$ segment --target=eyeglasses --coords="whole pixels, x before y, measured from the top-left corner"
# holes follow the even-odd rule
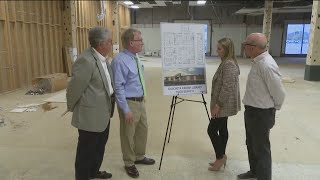
[[[133,41],[143,42],[143,39],[140,39],[136,40],[130,40]]]

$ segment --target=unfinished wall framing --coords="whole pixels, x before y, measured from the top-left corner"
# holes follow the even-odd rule
[[[66,72],[65,61],[64,57],[65,53],[63,49],[66,46],[65,41],[64,23],[71,23],[69,22],[64,22],[65,7],[66,3],[60,0],[46,1],[22,1],[0,1],[0,93],[6,92],[25,87],[31,84],[33,78],[38,76],[60,72]],[[80,1],[70,0],[70,4],[74,4],[75,14],[75,32],[67,32],[73,34],[76,40],[75,48],[79,54],[89,46],[88,37],[88,33],[89,29],[95,26],[103,26],[113,30],[112,13],[112,5],[111,1],[104,1],[106,15],[101,21],[97,22],[97,15],[101,13],[101,1]],[[119,8],[119,29],[130,26],[130,14],[128,9],[118,4]]]
[[[97,15],[100,14],[101,10],[100,5],[100,1],[76,1],[76,23],[77,45],[78,53],[80,53],[89,46],[88,37],[88,33],[89,29],[95,26],[101,26],[109,28],[111,30],[113,30],[112,13],[113,5],[111,1],[105,1],[105,5],[106,13],[105,17],[99,22],[97,20]],[[118,11],[119,17],[119,22],[118,24],[120,28],[118,29],[121,29],[121,27],[130,27],[130,13],[129,9],[121,5],[117,5],[119,6],[119,13]]]
[[[0,73],[1,77],[0,86],[0,93],[24,87],[30,84],[32,79],[37,76],[63,71],[61,50],[62,46],[62,31],[61,26],[62,22],[61,11],[62,1],[0,1]]]
[[[119,39],[121,39],[121,35],[126,29],[130,27],[131,23],[130,22],[131,18],[130,20],[130,10],[127,8],[121,5],[119,7],[119,29],[118,27],[119,31]],[[120,49],[122,49],[122,45],[120,41],[119,43]]]

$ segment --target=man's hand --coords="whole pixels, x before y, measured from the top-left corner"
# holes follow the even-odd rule
[[[125,114],[125,123],[128,124],[133,122],[133,113],[131,112],[129,112]]]
[[[66,110],[62,115],[61,113],[61,117],[62,117],[70,111]]]
[[[211,110],[211,115],[213,119],[215,119],[219,117],[220,110],[220,106],[216,104]]]

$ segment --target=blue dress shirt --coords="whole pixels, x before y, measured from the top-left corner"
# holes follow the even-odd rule
[[[112,67],[114,77],[115,87],[115,91],[116,101],[121,110],[125,113],[131,112],[130,111],[126,98],[129,97],[142,97],[143,95],[143,91],[139,76],[137,65],[135,59],[133,58],[137,56],[134,54],[125,49],[125,50],[119,53],[113,60],[111,65]],[[139,64],[142,68],[141,67],[143,76],[144,75],[144,71],[143,67],[139,61]]]

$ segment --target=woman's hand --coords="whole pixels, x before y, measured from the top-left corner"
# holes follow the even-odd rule
[[[213,119],[215,119],[219,117],[220,110],[220,106],[217,104],[215,104],[213,108],[211,110],[211,115]]]

